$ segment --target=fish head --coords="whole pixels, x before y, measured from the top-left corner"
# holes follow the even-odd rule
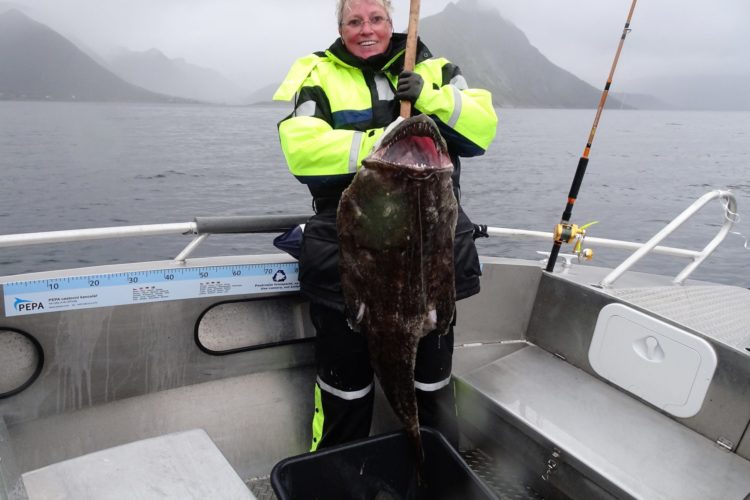
[[[447,145],[434,121],[426,115],[418,115],[402,121],[383,137],[380,143],[363,162],[364,167],[375,169],[396,169],[405,171],[411,177],[427,177],[438,172],[453,171],[453,165],[448,150]]]

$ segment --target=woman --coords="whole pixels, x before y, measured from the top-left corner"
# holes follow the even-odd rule
[[[340,37],[325,52],[317,52],[297,60],[273,99],[288,100],[295,96],[295,110],[279,124],[280,141],[291,173],[311,190],[315,214],[306,225],[300,259],[300,289],[310,300],[310,315],[316,330],[316,354],[317,376],[312,450],[368,436],[373,412],[373,377],[364,336],[351,330],[347,325],[339,278],[336,211],[341,194],[388,125],[398,117],[401,99],[413,102],[413,113],[425,113],[434,119],[447,142],[454,165],[453,181],[456,198],[460,200],[460,156],[481,156],[495,135],[497,120],[488,91],[468,88],[457,66],[442,58],[433,58],[426,46],[419,42],[414,72],[403,71],[406,35],[393,33],[390,0],[338,0],[336,12]],[[453,329],[443,338],[434,332],[424,337],[419,344],[415,372],[420,424],[439,429],[457,448],[458,434],[451,374]],[[473,238],[473,225],[460,208],[455,240],[456,294],[457,300],[478,293],[480,269]]]

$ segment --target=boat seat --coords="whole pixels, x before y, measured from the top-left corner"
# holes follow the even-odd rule
[[[204,430],[196,429],[142,440],[110,448],[60,462],[23,474],[22,478],[29,500],[51,499],[91,500],[128,498],[133,499],[160,499],[164,498],[195,499],[251,499],[255,498]]]
[[[513,429],[550,452],[559,451],[559,460],[600,485],[613,496],[649,499],[744,499],[750,492],[750,462],[632,397],[534,345],[528,346],[469,372],[456,376],[458,405],[461,416],[490,439],[502,439],[500,429]],[[545,470],[542,461],[538,470]]]

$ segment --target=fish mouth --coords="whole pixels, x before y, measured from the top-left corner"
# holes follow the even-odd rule
[[[383,139],[379,147],[366,159],[368,163],[375,163],[382,166],[406,169],[413,175],[423,174],[428,175],[440,170],[452,169],[453,165],[445,142],[433,120],[426,115],[419,115],[405,120],[398,125],[387,135]]]

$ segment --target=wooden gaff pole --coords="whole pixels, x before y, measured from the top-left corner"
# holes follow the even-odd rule
[[[419,18],[420,0],[410,0],[410,8],[404,64],[404,71],[413,71],[415,65],[416,59],[417,35]],[[409,118],[411,114],[411,102],[407,100],[401,100],[400,116],[404,118]]]

